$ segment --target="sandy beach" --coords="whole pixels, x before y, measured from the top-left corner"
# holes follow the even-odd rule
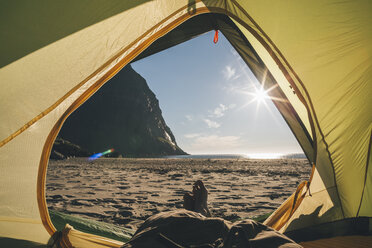
[[[249,218],[271,212],[277,208],[295,189],[300,182],[308,179],[311,168],[306,159],[277,159],[273,160],[233,159],[128,159],[124,158],[114,159],[98,159],[91,162],[84,158],[73,158],[65,160],[56,161],[50,160],[48,169],[46,189],[48,208],[65,213],[135,228],[151,215],[164,211],[182,208],[182,198],[184,193],[191,190],[193,182],[199,179],[203,180],[209,192],[208,202],[212,215],[230,220],[235,220],[241,218]]]

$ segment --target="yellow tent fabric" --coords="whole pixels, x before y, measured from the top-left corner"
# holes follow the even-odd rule
[[[1,118],[0,127],[0,236],[37,242],[46,243],[55,230],[48,216],[45,199],[45,184],[46,168],[51,146],[63,122],[73,110],[77,108],[117,72],[158,39],[189,19],[201,14],[216,13],[228,16],[252,47],[292,106],[294,111],[313,141],[310,160],[315,163],[314,176],[304,198],[280,231],[289,232],[317,225],[361,217],[372,217],[372,173],[371,169],[372,87],[372,2],[368,0],[341,1],[335,0],[294,1],[244,0],[193,0],[84,1],[10,1],[1,4],[0,13],[0,114]],[[294,132],[300,143],[303,139]]]

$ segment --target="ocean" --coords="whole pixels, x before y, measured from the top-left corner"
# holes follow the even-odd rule
[[[177,159],[235,159],[244,158],[248,158],[247,156],[236,154],[202,154],[198,155],[177,155],[165,156],[162,158]]]
[[[256,153],[254,154],[249,154],[245,155],[239,154],[205,154],[183,155],[179,155],[165,156],[162,158],[179,159],[240,159],[238,158],[245,159],[304,159],[306,158],[305,154],[301,153],[286,154],[274,153]]]

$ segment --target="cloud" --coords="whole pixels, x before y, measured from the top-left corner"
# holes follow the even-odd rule
[[[229,65],[225,67],[222,71],[223,74],[226,80],[230,80],[232,79],[234,80],[240,77],[241,75],[236,73],[236,69],[231,66],[230,67]]]
[[[236,70],[230,66],[226,66],[224,70],[222,72],[227,80],[229,80],[235,76],[236,72]]]
[[[217,106],[213,111],[209,111],[213,114],[209,115],[209,117],[219,118],[224,116],[226,111],[230,109],[232,109],[236,107],[236,104],[231,104],[227,106],[223,104],[219,104],[218,108]]]
[[[185,117],[188,121],[192,121],[193,119],[192,115],[185,115]]]
[[[209,128],[218,128],[222,125],[214,121],[212,121],[208,119],[206,119],[202,120],[206,123]]]
[[[228,109],[225,105],[221,104],[220,103],[218,107],[214,109],[213,114],[214,116],[218,118],[223,116],[225,111]]]
[[[187,138],[191,139],[194,138],[201,136],[201,134],[199,133],[191,133],[189,134],[185,134],[184,137]]]
[[[193,150],[202,152],[205,151],[213,151],[217,152],[222,151],[229,151],[229,149],[231,149],[236,148],[241,146],[241,142],[240,137],[236,136],[226,136],[210,135],[208,136],[202,136],[195,139],[194,143],[192,143],[190,149]]]

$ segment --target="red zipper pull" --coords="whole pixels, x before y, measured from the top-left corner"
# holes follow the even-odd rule
[[[215,44],[218,42],[218,30],[215,30],[215,33],[213,41]]]

